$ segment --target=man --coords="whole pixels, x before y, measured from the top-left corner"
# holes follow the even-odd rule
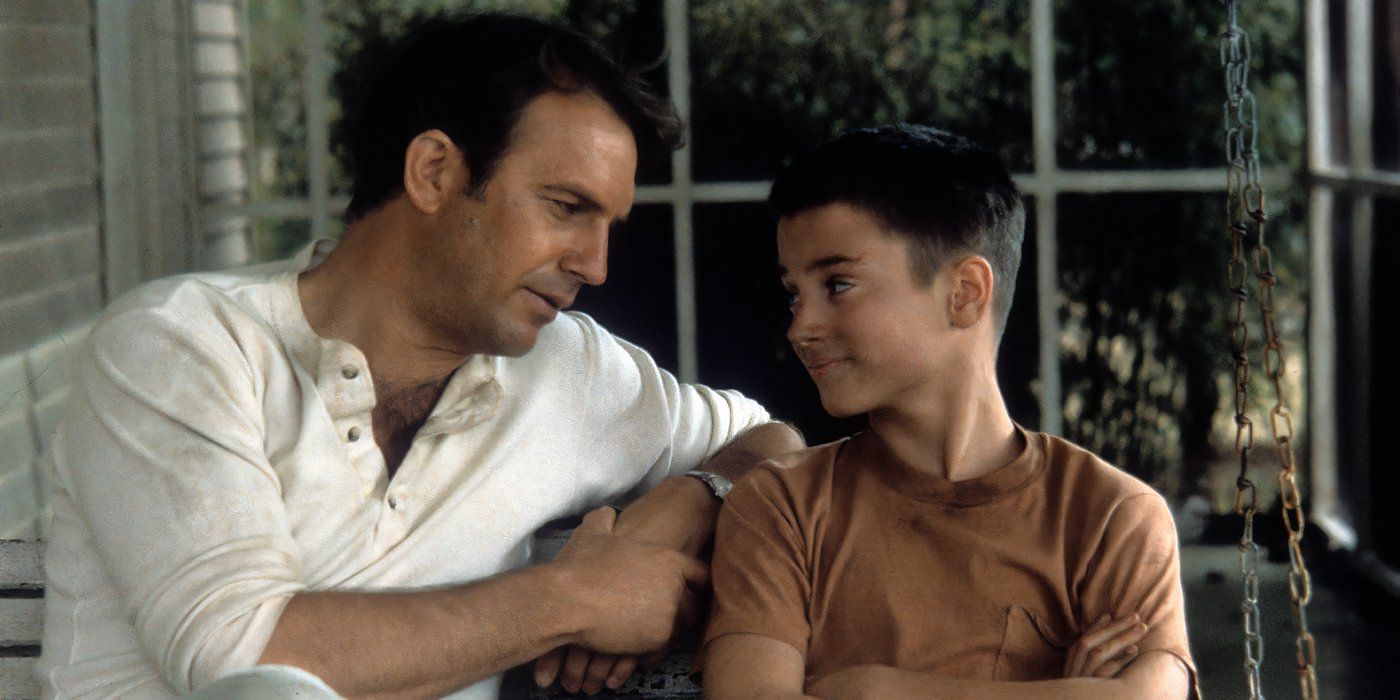
[[[338,245],[319,244],[289,262],[157,281],[115,302],[93,329],[69,406],[47,461],[54,518],[48,547],[45,637],[38,672],[48,695],[170,698],[260,664],[296,666],[343,695],[494,697],[502,670],[544,655],[538,680],[591,690],[626,679],[638,655],[660,649],[690,614],[707,573],[697,556],[707,545],[724,486],[756,460],[802,446],[795,434],[742,395],[679,383],[647,355],[580,314],[564,314],[582,285],[604,283],[608,233],[632,207],[638,150],[675,146],[679,129],[671,108],[588,40],[568,30],[521,18],[482,16],[424,23],[397,46],[352,112],[348,143],[355,178],[347,229]],[[528,567],[531,533],[549,520],[645,493],[620,516],[606,508],[592,511],[553,564]],[[291,677],[281,691],[293,695],[320,682],[278,670],[257,681]]]
[[[735,486],[721,513],[712,568],[715,602],[703,649],[704,686],[708,697],[1183,698],[1192,688],[1194,671],[1187,643],[1174,528],[1166,504],[1152,489],[1066,440],[1021,429],[1009,417],[997,383],[994,361],[1011,302],[1025,224],[1019,193],[998,157],[961,139],[926,127],[898,126],[852,132],[795,159],[774,184],[770,200],[779,215],[777,250],[793,316],[787,336],[818,388],[824,408],[834,416],[868,415],[868,431],[767,462]]]

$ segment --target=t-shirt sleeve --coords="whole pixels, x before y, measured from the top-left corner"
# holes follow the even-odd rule
[[[659,367],[648,352],[610,333],[584,314],[570,314],[582,330],[590,361],[587,392],[596,398],[590,418],[597,426],[598,439],[613,442],[621,435],[630,445],[623,453],[637,456],[639,469],[627,483],[621,485],[633,495],[644,493],[665,479],[697,467],[746,430],[771,420],[765,408],[737,391],[712,389],[706,386],[681,382],[671,373]]]
[[[742,633],[761,635],[790,644],[805,656],[811,639],[808,609],[811,588],[807,552],[797,509],[778,478],[769,468],[760,466],[747,475],[731,490],[718,518],[711,568],[713,604],[701,647],[724,635]],[[697,670],[703,664],[703,656],[696,663]]]
[[[1196,686],[1196,669],[1189,650],[1178,545],[1174,523],[1165,501],[1157,493],[1143,493],[1127,497],[1118,502],[1108,518],[1082,587],[1083,623],[1088,625],[1106,612],[1118,618],[1138,613],[1148,627],[1147,635],[1137,645],[1141,653],[1153,650],[1163,651],[1180,659],[1190,672],[1193,697],[1199,696]]]
[[[305,587],[299,572],[299,557],[282,502],[280,482],[264,454],[260,410],[251,370],[234,339],[213,318],[180,318],[155,310],[134,310],[108,318],[96,325],[80,359],[80,377],[52,445],[57,480],[76,508],[104,567],[124,601],[139,642],[170,686],[183,694],[221,675],[255,666],[288,599]],[[55,542],[48,554],[56,557],[63,549]]]

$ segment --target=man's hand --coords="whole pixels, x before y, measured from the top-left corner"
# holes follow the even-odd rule
[[[1110,615],[1106,613],[1067,651],[1063,678],[1089,677],[1114,678],[1137,657],[1138,651],[1136,645],[1146,634],[1148,628],[1137,613],[1115,621]]]
[[[634,541],[617,533],[618,516],[612,508],[602,508],[589,512],[554,562],[573,569],[578,585],[596,599],[596,625],[583,631],[578,644],[553,650],[537,660],[534,676],[536,683],[545,688],[559,678],[565,690],[597,693],[605,683],[612,688],[620,687],[638,666],[638,655],[662,650],[680,629],[695,622],[699,611],[698,594],[708,588],[708,569],[703,563],[670,547]]]

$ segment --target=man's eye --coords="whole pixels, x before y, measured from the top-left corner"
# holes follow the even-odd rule
[[[586,209],[580,204],[551,198],[550,202],[563,213],[570,216],[577,215],[583,213]]]
[[[795,291],[784,290],[787,301],[789,307],[795,306],[798,301],[798,295]]]

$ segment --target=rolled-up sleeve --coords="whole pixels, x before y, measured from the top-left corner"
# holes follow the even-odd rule
[[[227,673],[255,665],[290,595],[304,588],[277,477],[265,456],[258,381],[235,336],[216,318],[176,318],[158,310],[135,310],[109,315],[96,326],[80,357],[79,379],[54,441],[56,475],[84,522],[103,565],[124,600],[140,642],[168,684],[183,694]]]

